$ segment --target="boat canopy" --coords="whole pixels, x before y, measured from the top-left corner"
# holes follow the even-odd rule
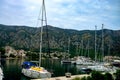
[[[32,67],[30,66],[37,66],[36,63],[34,63],[29,61],[25,61],[24,63],[23,61],[22,68],[28,69]]]

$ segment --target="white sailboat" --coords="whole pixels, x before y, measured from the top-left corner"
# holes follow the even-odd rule
[[[0,80],[3,80],[4,75],[3,77],[3,72],[0,66]]]
[[[97,57],[96,44],[96,32],[97,26],[95,26],[95,62],[93,66],[89,66],[87,67],[93,70],[100,71],[105,71],[107,68],[104,67],[103,64],[102,64],[99,62],[97,62]],[[102,46],[103,44],[103,29],[102,30]],[[103,24],[102,27],[103,28]],[[102,49],[103,49],[103,48],[102,47]]]
[[[93,65],[93,61],[90,59],[89,54],[89,40],[88,38],[88,43],[86,47],[86,53],[83,57],[82,55],[77,57],[76,62],[77,65]],[[83,40],[81,41],[82,45],[82,53],[80,54],[83,54]],[[88,50],[88,55],[87,53]]]
[[[44,0],[43,0],[42,7],[42,14],[41,25],[41,30],[40,43],[40,49],[39,56],[39,60],[38,64],[40,65],[37,65],[33,62],[29,62],[27,61],[23,62],[22,69],[23,67],[22,72],[23,74],[28,77],[33,78],[41,79],[46,78],[50,78],[51,77],[51,73],[47,71],[47,70],[42,67],[41,66],[41,60],[42,46],[42,40],[43,26],[43,21],[46,21],[46,17],[45,4]],[[43,18],[44,14],[43,13],[45,13],[45,20],[43,19],[44,17]]]
[[[104,72],[116,72],[116,69],[118,68],[108,65],[104,65],[107,63],[105,63],[103,58],[102,61],[103,62],[97,62],[97,58],[96,47],[96,28],[98,27],[95,27],[95,64],[93,66],[89,66],[87,67],[93,70]],[[104,56],[104,42],[103,35],[104,37],[103,33],[103,29],[104,25],[102,23],[102,59]]]
[[[4,77],[2,68],[1,67],[1,61],[0,64],[0,80],[3,80]],[[1,53],[0,55],[0,62],[1,60]]]
[[[76,65],[93,65],[94,64],[92,60],[89,58],[87,58],[83,56],[78,56],[76,61]]]
[[[66,58],[62,60],[61,59],[61,64],[71,64],[72,63],[71,59],[67,58]],[[68,40],[68,51],[67,49],[68,53],[69,55],[70,50],[69,52],[70,48],[70,37]]]
[[[82,65],[84,61],[85,57],[84,59],[83,52],[83,40],[81,40],[81,47],[82,45],[81,49],[82,48],[81,52],[81,56],[77,56],[76,63],[78,65]]]

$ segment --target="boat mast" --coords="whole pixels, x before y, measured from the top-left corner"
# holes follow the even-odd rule
[[[81,56],[84,56],[83,51],[83,38],[81,42],[82,44]]]
[[[70,54],[70,39],[69,37],[68,46],[68,54]]]
[[[88,40],[88,59],[90,57],[89,54],[89,48],[90,50],[89,45],[89,38]]]
[[[110,44],[109,42],[108,49],[108,57],[110,56]],[[108,58],[108,62],[109,62],[109,58]]]
[[[46,12],[45,5],[45,1],[43,0],[42,3],[41,16],[41,29],[40,33],[41,31],[40,38],[40,46],[39,59],[39,68],[41,65],[41,60],[42,48],[42,40],[43,36],[42,38],[43,30],[43,24],[45,23],[46,26],[47,24]]]
[[[86,57],[90,58],[89,57],[89,42],[90,34],[88,32],[87,34],[88,37],[87,42],[88,40],[87,45],[87,53]]]
[[[103,33],[104,35],[103,30],[104,24],[102,24],[102,56],[103,62],[104,60],[104,39],[103,38],[104,37]]]
[[[108,56],[110,56],[110,43],[108,46]]]
[[[80,40],[79,47],[79,56],[81,56],[81,42]]]
[[[89,57],[89,37],[87,40],[86,50],[85,53],[85,57]],[[88,36],[88,33],[87,34]]]
[[[79,51],[78,46],[79,45],[77,41],[76,43],[76,56],[79,56],[79,52],[78,49]]]
[[[96,34],[97,26],[95,26],[95,63],[97,58],[96,49]]]

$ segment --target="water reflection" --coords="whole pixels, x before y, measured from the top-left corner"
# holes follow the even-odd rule
[[[24,59],[7,59],[3,62],[5,62],[3,66],[4,78],[3,80],[30,80],[30,78],[26,77],[22,74],[21,73],[21,64],[25,61],[27,60]],[[71,75],[79,74],[79,72],[76,67],[75,65],[65,64],[61,65],[61,64],[60,60],[45,59],[42,59],[42,64],[41,62],[42,67],[46,68],[46,69],[52,73],[52,77],[63,76],[64,76],[66,72],[70,72],[73,74]]]
[[[20,59],[6,59],[4,64],[3,67],[4,79],[2,80],[30,80],[28,79],[21,74],[21,63],[24,61]]]

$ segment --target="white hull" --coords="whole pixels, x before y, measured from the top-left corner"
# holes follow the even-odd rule
[[[82,65],[83,63],[83,61],[79,60],[81,61],[77,60],[76,63],[78,65]]]
[[[3,80],[4,75],[3,77],[3,72],[0,66],[0,80]]]
[[[93,65],[95,63],[91,62],[87,61],[89,62],[81,60],[76,60],[76,64],[79,65]]]
[[[89,66],[87,67],[93,70],[105,72],[116,72],[116,69],[118,68],[107,66],[109,67],[106,67],[102,65],[95,65],[93,66]]]
[[[51,77],[51,73],[45,70],[44,71],[40,71],[28,69],[22,69],[22,73],[26,76],[32,78],[40,79],[45,78],[50,78]]]
[[[78,56],[76,61],[76,65],[93,65],[95,63],[89,58],[87,58],[83,56]]]

